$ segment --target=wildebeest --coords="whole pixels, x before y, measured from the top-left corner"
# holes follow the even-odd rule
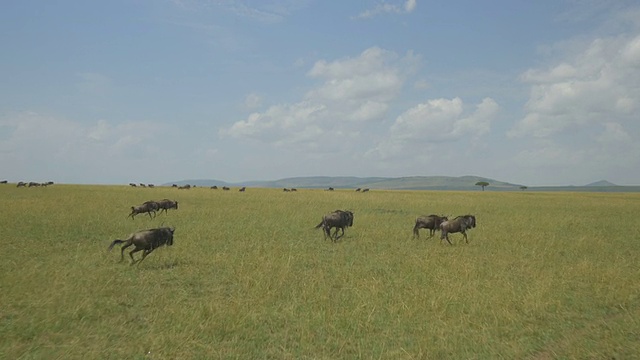
[[[291,192],[297,192],[297,189],[295,188],[291,188]]]
[[[176,188],[179,186],[176,184],[172,184],[171,188],[172,186],[172,188]]]
[[[362,190],[363,194],[364,192],[368,192],[371,190],[368,188],[366,188]]]
[[[124,253],[125,249],[132,245],[136,246],[129,254],[132,260],[131,265],[142,262],[153,250],[164,245],[170,246],[173,245],[173,237],[175,229],[176,228],[162,227],[159,228],[144,230],[136,232],[130,235],[128,239],[124,240],[114,240],[107,249],[111,251],[116,244],[125,244],[121,249],[121,262],[124,258]],[[138,261],[134,260],[133,253],[143,250],[142,258]]]
[[[353,221],[354,217],[353,212],[349,211],[337,210],[333,212],[324,216],[322,220],[315,228],[323,227],[324,236],[325,240],[327,236],[335,242],[341,237],[344,236],[344,228],[353,226]],[[331,234],[331,228],[336,228],[332,237]],[[337,235],[339,229],[342,231],[340,236]]]
[[[413,234],[414,238],[419,238],[419,229],[429,229],[429,237],[433,237],[436,231],[440,229],[440,225],[445,221],[449,219],[445,216],[440,216],[432,214],[427,216],[419,216],[416,220],[415,225],[413,229]]]
[[[149,189],[150,188],[154,188],[156,186],[153,184],[148,184]]]
[[[18,182],[16,187],[25,187],[27,184],[25,182],[19,181],[21,182]]]
[[[138,206],[132,206],[131,208],[131,212],[128,217],[131,217],[133,220],[136,214],[146,213],[152,218],[156,216],[156,212],[159,208],[159,204],[157,202],[153,201],[148,201]],[[153,212],[153,217],[152,217],[151,213]]]
[[[28,185],[28,187],[37,187],[41,186],[41,184],[36,182],[29,182]]]
[[[325,189],[325,191],[334,191],[334,188],[332,187],[328,187],[330,188]]]
[[[246,187],[243,187],[238,190],[240,192],[245,192],[246,191]]]
[[[168,209],[178,209],[178,203],[179,202],[168,199],[164,199],[157,202],[160,213],[163,211],[168,214]]]
[[[462,215],[464,216],[459,216],[452,220],[448,220],[443,222],[440,226],[441,230],[441,240],[446,239],[452,245],[448,237],[448,233],[462,233],[467,244],[468,240],[466,233],[466,229],[476,228],[476,220],[475,216],[471,215]]]
[[[134,183],[130,183],[128,184],[132,187],[136,187],[138,186]]]
[[[361,191],[361,188],[358,188],[354,191],[359,192]]]
[[[179,185],[178,189],[190,189],[191,187],[191,185],[187,184],[186,185],[180,186]]]
[[[0,180],[0,184],[6,184],[9,182],[6,180],[2,180],[1,182]]]
[[[215,184],[214,186],[212,186],[209,188],[216,190],[214,189],[218,189],[218,188]]]
[[[223,190],[230,190],[230,188],[226,186],[223,186]]]

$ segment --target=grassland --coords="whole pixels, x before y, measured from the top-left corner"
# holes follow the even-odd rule
[[[290,193],[274,189],[249,189],[244,193],[198,188],[186,191],[167,188],[144,189],[119,186],[86,186],[56,185],[45,188],[18,188],[0,185],[0,215],[3,255],[0,264],[0,359],[337,359],[630,359],[640,354],[640,238],[639,225],[640,193],[601,193],[374,191],[370,192],[306,190]],[[109,243],[134,231],[162,225],[176,226],[175,246],[156,250],[138,267],[119,261],[119,251],[107,252]],[[459,234],[452,235],[453,247],[422,234],[419,240],[410,238],[416,215],[433,213],[477,215],[478,227],[469,232],[470,244],[463,243]],[[337,245],[323,239],[322,231],[314,229],[323,214],[339,208],[355,211],[354,225]],[[179,209],[153,219],[141,215],[127,220],[129,206],[164,197],[179,200]]]

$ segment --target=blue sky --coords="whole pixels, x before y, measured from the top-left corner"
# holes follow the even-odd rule
[[[12,181],[51,181],[69,183],[123,184],[131,182],[162,183],[183,179],[216,179],[233,182],[303,176],[451,176],[476,175],[530,186],[584,184],[603,179],[622,185],[640,185],[640,5],[635,1],[581,0],[535,1],[472,1],[379,0],[341,1],[295,0],[159,0],[63,1],[5,1],[0,4],[0,178]]]

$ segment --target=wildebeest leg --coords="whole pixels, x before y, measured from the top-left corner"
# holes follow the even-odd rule
[[[467,244],[469,243],[468,240],[467,236],[465,231],[462,231],[462,233]]]
[[[123,255],[126,248],[127,248],[133,244],[130,242],[128,243],[121,248],[121,258],[120,262],[121,261],[124,259],[124,255]]]
[[[139,248],[137,247],[129,253],[130,257],[131,257],[132,261],[131,265],[133,265],[137,262],[136,261],[133,256],[133,254],[139,251],[143,250],[143,248]]]
[[[137,262],[138,266],[146,257],[146,256],[150,254],[153,250],[154,249],[145,249],[143,252],[141,259]]]
[[[452,244],[448,237],[448,233],[444,232],[443,231],[443,235],[441,237],[441,241],[443,238],[446,239],[449,244],[452,245]]]

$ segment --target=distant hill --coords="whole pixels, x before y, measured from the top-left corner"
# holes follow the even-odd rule
[[[489,183],[489,186],[485,187],[485,191],[525,191],[529,192],[544,191],[625,192],[640,192],[640,186],[619,186],[608,181],[602,180],[583,186],[547,186],[527,187],[523,190],[524,186],[483,177],[469,175],[460,177],[440,176],[419,176],[390,178],[392,177],[332,177],[328,176],[294,177],[268,181],[251,181],[232,183],[214,179],[194,179],[174,181],[162,185],[169,186],[173,184],[182,185],[189,184],[201,187],[219,186],[238,187],[244,186],[251,187],[278,188],[320,188],[351,189],[362,188],[396,190],[460,190],[477,191],[482,189],[475,183],[483,181]]]
[[[487,178],[474,176],[450,177],[446,176],[422,176],[393,178],[381,177],[340,177],[319,176],[315,177],[297,177],[268,181],[250,181],[239,183],[228,183],[223,181],[210,179],[182,180],[163,185],[170,185],[174,184],[181,185],[188,184],[205,187],[216,186],[238,186],[280,188],[340,188],[398,189],[415,190],[479,190],[481,187],[474,185],[478,182],[483,181],[490,183],[484,190],[518,190],[521,185],[509,183]]]
[[[587,187],[595,187],[612,186],[619,186],[606,180],[601,180],[596,182],[595,182],[585,185]]]

